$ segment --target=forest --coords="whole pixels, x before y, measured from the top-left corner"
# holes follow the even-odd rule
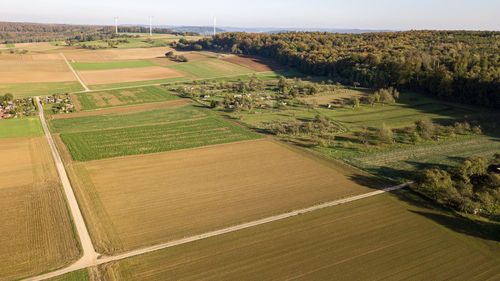
[[[500,32],[444,31],[409,31],[407,32],[396,32],[353,34],[315,33],[300,32],[273,34],[226,33],[192,42],[182,40],[172,46],[180,50],[212,50],[247,55],[256,55],[274,59],[284,65],[297,68],[305,74],[327,76],[333,80],[347,85],[369,87],[375,89],[389,87],[412,90],[431,94],[441,99],[469,104],[500,108]]]
[[[80,42],[109,39],[116,37],[114,26],[80,25],[50,24],[28,23],[0,22],[0,44],[21,43],[38,42],[61,41],[70,40]],[[118,31],[121,33],[149,33],[149,28],[141,26],[120,26]],[[152,33],[165,34],[182,34],[167,28],[154,28]]]

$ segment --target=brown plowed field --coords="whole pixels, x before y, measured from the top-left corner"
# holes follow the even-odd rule
[[[273,61],[260,58],[251,57],[245,56],[227,55],[222,59],[225,61],[239,65],[253,70],[259,72],[278,70],[282,69],[283,67]]]
[[[245,222],[337,199],[367,192],[368,188],[358,185],[349,179],[350,175],[341,169],[270,140],[261,140],[236,143],[164,153],[71,164],[70,171],[87,219],[98,251],[109,254],[156,244]]]
[[[111,70],[87,71],[80,71],[79,74],[86,84],[90,85],[105,84],[110,84],[126,82],[141,81],[155,80],[171,78],[182,77],[185,75],[175,70],[162,67],[145,67],[143,68],[115,69]]]
[[[0,140],[0,155],[2,155],[2,164],[0,168],[0,177],[2,182],[0,186],[0,224],[1,228],[0,243],[0,280],[16,280],[20,278],[49,271],[58,268],[76,260],[79,254],[77,243],[74,239],[70,218],[66,207],[64,198],[46,139],[42,137],[36,138],[8,139]]]
[[[136,112],[151,110],[162,109],[167,108],[178,107],[186,105],[191,103],[191,101],[187,99],[182,99],[180,100],[176,100],[164,102],[144,104],[128,106],[116,107],[110,108],[91,111],[86,111],[69,114],[60,114],[52,115],[50,119],[65,119],[81,117],[96,116],[111,114],[131,113]]]

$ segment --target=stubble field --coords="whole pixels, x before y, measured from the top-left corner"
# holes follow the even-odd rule
[[[446,217],[442,213],[422,207],[408,205],[389,195],[382,195],[344,205],[333,207],[272,223],[136,257],[102,266],[107,281],[122,280],[138,281],[173,280],[292,280],[477,280],[496,280],[500,278],[499,247],[492,242],[451,231],[432,220]]]
[[[370,190],[350,180],[355,174],[311,157],[269,140],[261,140],[220,145],[209,147],[150,155],[146,155],[71,164],[69,169],[85,211],[96,246],[103,253],[112,254],[206,232],[337,199],[364,193]]]
[[[52,160],[47,142],[44,137],[35,137],[31,138],[16,138],[0,140],[0,153],[4,162],[0,169],[0,177],[2,181],[0,188],[0,205],[2,209],[0,216],[0,223],[2,231],[0,238],[0,280],[12,280],[56,269],[76,260],[79,255],[78,244],[74,237],[71,219],[67,210],[64,196]]]

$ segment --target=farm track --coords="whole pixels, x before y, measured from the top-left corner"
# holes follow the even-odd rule
[[[60,54],[75,77],[79,82],[85,90],[85,92],[89,92],[90,90],[77,73],[69,62],[66,57],[63,53],[60,53]]]

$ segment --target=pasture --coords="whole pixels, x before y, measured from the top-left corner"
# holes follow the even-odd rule
[[[0,139],[7,138],[32,137],[38,136],[42,136],[43,134],[42,128],[39,119],[35,117],[31,118],[11,119],[4,120],[0,120]]]
[[[75,104],[79,110],[91,110],[111,107],[147,103],[160,102],[174,100],[178,99],[178,97],[172,94],[166,89],[163,87],[155,86],[135,88],[117,90],[111,90],[99,92],[85,93],[75,94],[76,98]]]
[[[71,123],[78,128],[85,128],[89,131],[67,132],[62,131],[61,138],[68,148],[75,161],[87,161],[120,156],[155,153],[245,140],[259,138],[260,136],[211,114],[207,111],[195,110],[199,113],[192,113],[193,107],[188,106],[180,108],[174,108],[135,114],[114,115],[107,117],[84,117],[73,119],[52,120],[53,127],[58,128],[71,127]]]
[[[0,264],[0,280],[14,280],[56,269],[76,260],[79,255],[78,243],[74,238],[72,223],[66,207],[65,198],[53,162],[47,140],[43,137],[0,139],[0,153],[4,162],[0,169],[0,177],[2,181],[0,189],[0,205],[2,209],[0,216],[0,224],[2,228],[2,234],[0,238]]]
[[[262,280],[331,280],[333,275],[338,280],[495,280],[500,276],[500,267],[498,263],[500,249],[498,244],[455,232],[433,220],[451,220],[459,227],[458,219],[437,211],[414,205],[407,205],[390,195],[382,195],[351,203],[333,207],[291,218],[179,246],[101,266],[108,280],[129,280],[133,281],[148,280],[254,280],[256,275]]]
[[[91,234],[100,253],[112,254],[151,245],[205,232],[317,204],[366,192],[370,189],[357,184],[349,179],[360,174],[316,159],[278,143],[267,140],[260,140],[163,153],[69,164],[69,169],[80,201],[84,207],[85,217],[89,221]]]

